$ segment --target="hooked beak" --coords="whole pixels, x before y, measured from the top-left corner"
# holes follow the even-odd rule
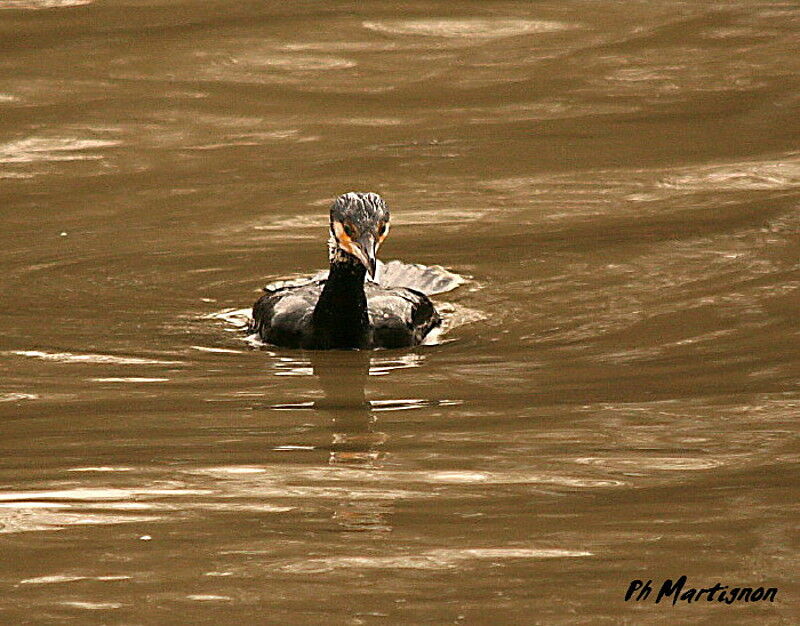
[[[371,280],[375,279],[377,263],[376,254],[376,241],[372,233],[366,233],[357,240],[352,242],[351,249],[354,256],[364,265]]]

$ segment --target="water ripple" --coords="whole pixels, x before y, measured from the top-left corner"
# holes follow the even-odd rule
[[[499,561],[513,559],[531,559],[576,558],[593,556],[592,552],[580,550],[521,548],[473,548],[471,549],[437,549],[415,555],[402,554],[387,556],[348,556],[308,559],[283,565],[280,569],[292,573],[322,573],[340,569],[450,569],[461,566],[464,562],[472,560],[486,560]]]
[[[553,32],[575,27],[568,24],[552,21],[517,19],[408,19],[410,20],[368,21],[363,22],[364,28],[378,32],[399,35],[412,35],[453,39],[490,39],[514,36],[523,34]]]
[[[183,361],[165,360],[126,356],[120,356],[104,354],[79,354],[67,352],[49,352],[34,350],[13,350],[4,352],[1,354],[10,355],[14,355],[35,358],[47,361],[52,361],[66,363],[82,363],[128,365],[152,364],[157,365],[182,365]]]

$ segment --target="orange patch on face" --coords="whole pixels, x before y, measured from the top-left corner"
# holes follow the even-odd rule
[[[338,221],[333,223],[334,230],[334,234],[337,240],[343,249],[348,252],[352,254],[352,246],[353,242],[351,238],[345,231],[344,226]]]
[[[378,241],[379,245],[382,244],[388,235],[389,231],[389,225],[387,222],[384,227],[383,234],[380,235]]]

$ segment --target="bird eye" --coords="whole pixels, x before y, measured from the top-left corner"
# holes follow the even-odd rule
[[[380,228],[379,231],[379,235],[383,236],[386,232],[387,228],[385,223],[383,223]]]
[[[351,224],[345,224],[344,226],[344,230],[345,234],[349,237],[354,237],[354,229]]]

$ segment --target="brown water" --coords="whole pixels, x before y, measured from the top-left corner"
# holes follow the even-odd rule
[[[0,614],[4,623],[620,623],[797,623],[800,307],[800,8],[794,2],[429,2],[388,3],[119,0],[0,0],[0,196]],[[395,223],[382,257],[445,266],[473,280],[436,300],[459,325],[438,345],[410,351],[322,354],[252,348],[222,313],[250,305],[267,280],[312,272],[325,265],[326,213],[332,197],[349,190],[375,190],[386,197]],[[630,580],[681,576],[693,586],[778,586],[776,603],[670,606],[623,601]]]

